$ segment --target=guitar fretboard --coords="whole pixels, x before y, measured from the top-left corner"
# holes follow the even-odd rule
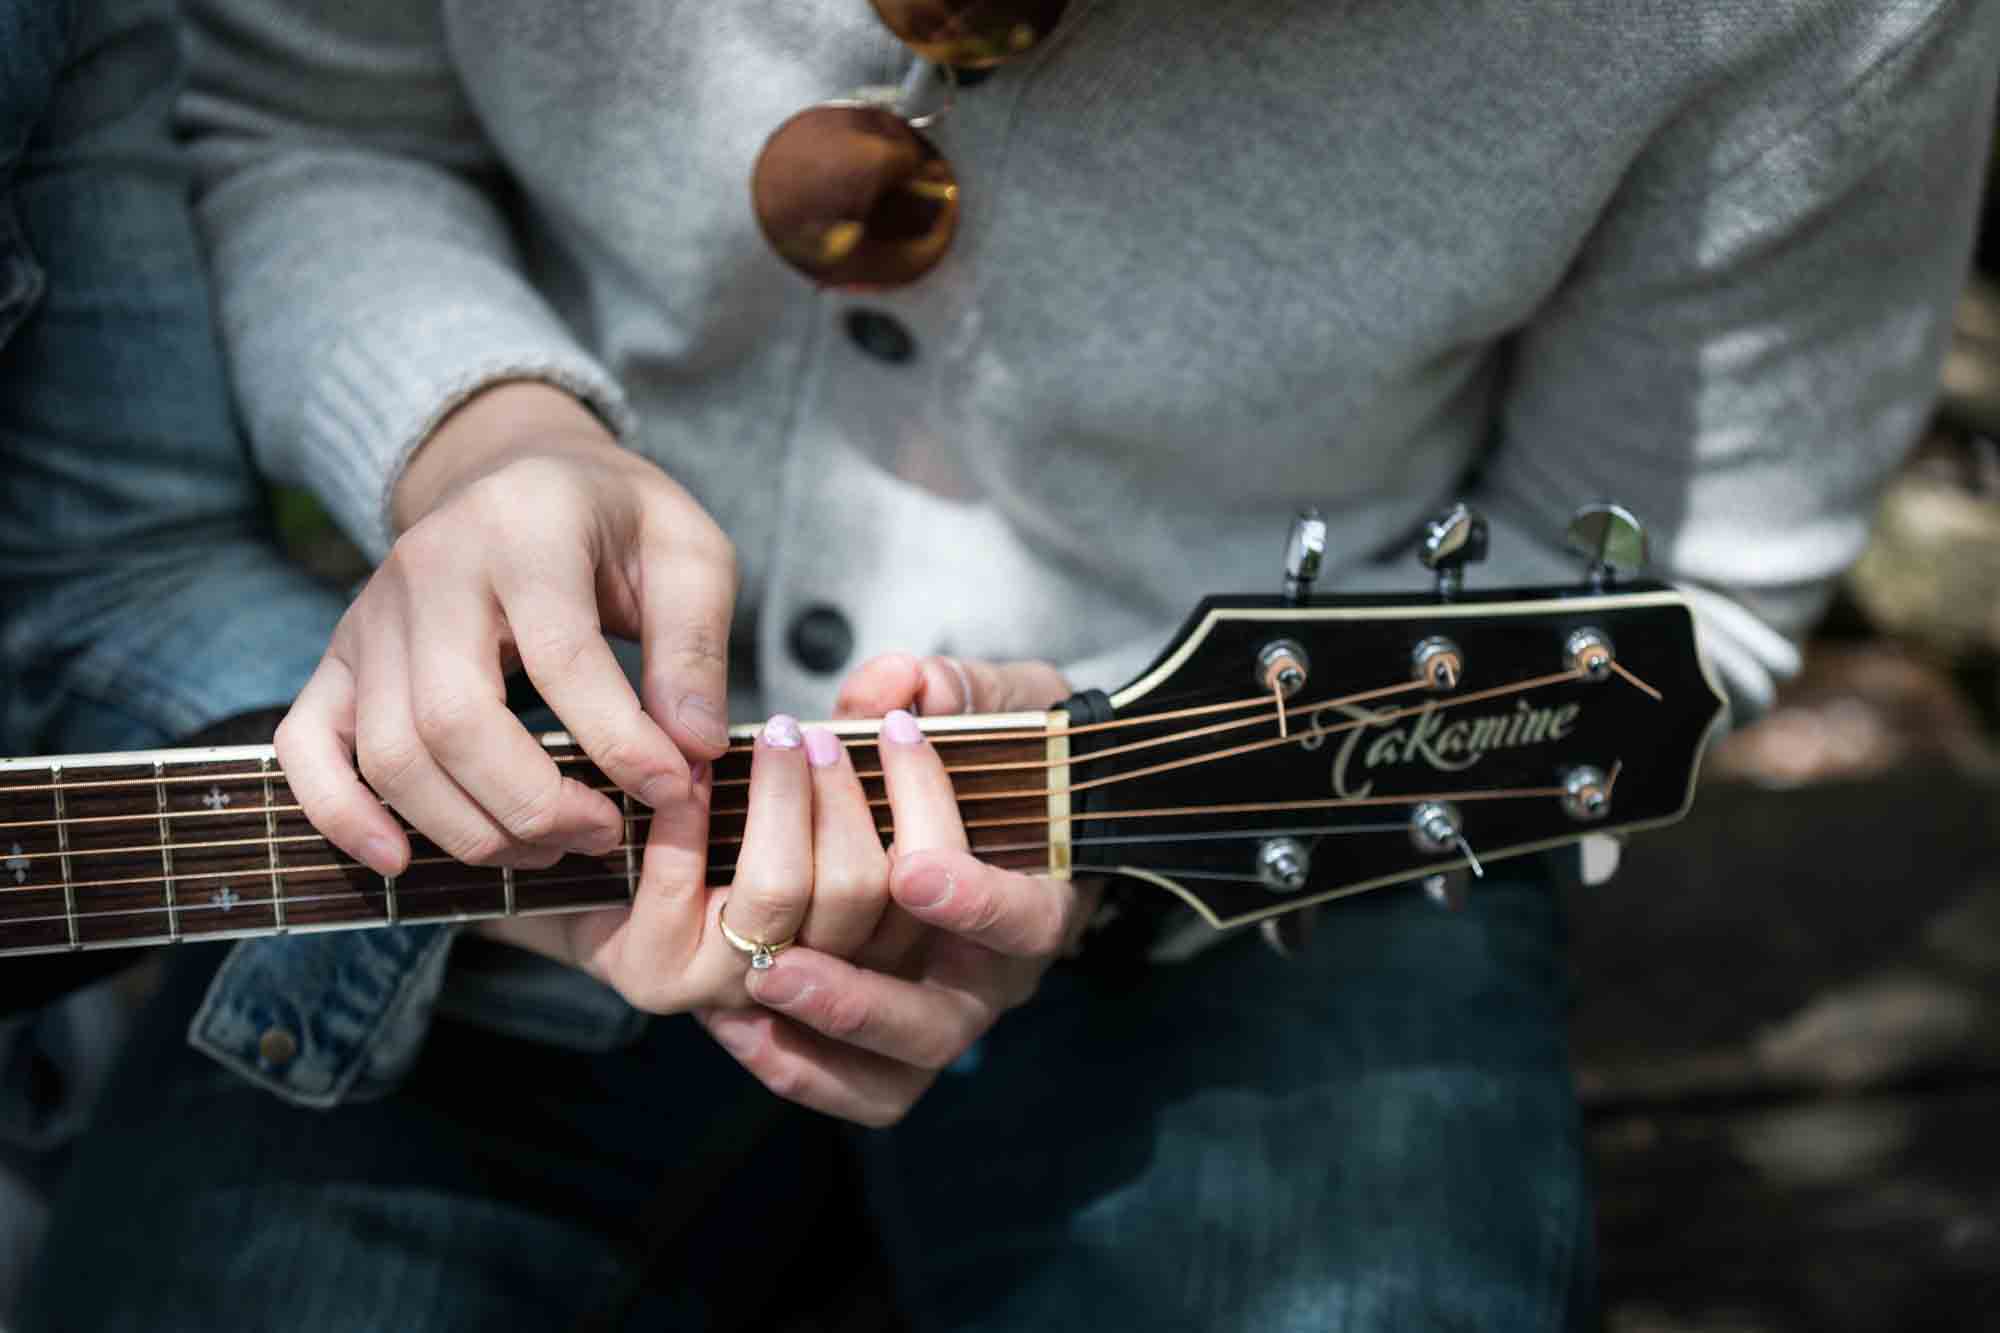
[[[603,792],[623,810],[625,838],[605,857],[570,856],[542,870],[475,867],[456,862],[428,839],[412,834],[412,862],[403,874],[386,879],[333,847],[306,820],[269,746],[4,761],[0,766],[0,954],[33,953],[578,910],[628,903],[640,888],[651,811],[618,791],[565,736],[551,735],[543,742],[566,773]],[[1024,735],[1021,716],[955,719],[937,737],[953,776],[975,851],[997,863],[1034,870],[1049,865],[1047,743]],[[716,763],[706,878],[712,887],[729,884],[743,833],[751,751],[745,737]],[[847,726],[845,739],[886,840],[894,838],[871,733]]]

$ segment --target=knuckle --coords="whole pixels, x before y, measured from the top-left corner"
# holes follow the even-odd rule
[[[527,843],[540,842],[552,836],[557,830],[560,810],[560,777],[556,777],[553,782],[526,796],[500,816],[499,822],[514,838]]]
[[[827,1035],[841,1039],[853,1038],[868,1029],[873,1019],[872,1007],[864,996],[849,993],[832,997],[828,1000],[822,1013],[821,1028]]]
[[[470,696],[458,690],[435,689],[422,692],[422,696],[414,705],[412,721],[418,737],[433,749],[449,746],[468,733],[473,724],[475,705]]]
[[[808,1092],[810,1084],[806,1070],[801,1062],[791,1057],[782,1056],[761,1063],[752,1070],[769,1091],[786,1101],[801,1102]]]
[[[832,868],[815,876],[813,895],[815,903],[829,903],[841,907],[860,907],[887,901],[886,871],[868,866]]]
[[[997,932],[1007,920],[1004,901],[986,883],[976,882],[967,885],[968,893],[964,919],[969,933],[984,936]]]
[[[470,833],[453,834],[439,840],[439,846],[453,859],[469,865],[484,867],[501,864],[509,849],[508,840],[493,831],[475,831]]]
[[[403,789],[422,763],[423,753],[409,738],[363,737],[357,745],[357,763],[364,780],[379,794],[389,798]]]
[[[382,564],[378,576],[388,583],[400,582],[406,585],[419,585],[430,577],[430,571],[456,568],[463,564],[459,554],[462,534],[457,531],[458,526],[448,514],[433,514],[419,521],[397,539]]]
[[[667,765],[660,762],[646,749],[628,736],[618,736],[607,740],[597,746],[591,756],[600,770],[617,781],[618,775],[627,775],[627,782],[633,785],[641,785],[653,778],[667,774],[672,771]]]

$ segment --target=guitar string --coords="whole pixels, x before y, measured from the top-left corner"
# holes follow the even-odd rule
[[[225,818],[266,813],[302,813],[299,803],[221,808],[162,812],[156,810],[114,815],[67,817],[60,822],[67,827],[122,822],[149,822],[161,817],[185,820]],[[1171,733],[1123,746],[1076,756],[1071,767],[1119,756],[1130,751],[1196,739],[1203,736],[1262,724],[1268,717],[1253,717]],[[1052,767],[1048,760],[993,764],[945,766],[946,775],[955,777],[973,773]],[[57,821],[46,820],[0,821],[0,830],[48,827]],[[716,780],[715,787],[748,786],[749,778]],[[614,785],[588,787],[596,793],[613,794],[623,790]],[[856,772],[861,779],[882,778],[881,770]],[[991,794],[969,793],[962,800],[995,799]],[[1347,700],[1336,700],[1314,706],[1324,708],[1346,705]],[[588,756],[559,756],[557,762],[568,762]],[[0,794],[39,788],[0,788]],[[203,778],[214,786],[230,778]],[[242,781],[261,781],[262,775],[246,775]],[[281,780],[283,775],[275,770],[272,776]],[[728,806],[714,813],[730,813]],[[152,786],[150,781],[138,785]]]
[[[1292,836],[1325,836],[1356,833],[1407,833],[1409,825],[1401,823],[1332,825],[1149,835],[1087,837],[1072,841],[1071,846],[1150,844]],[[228,903],[183,901],[175,905],[184,922],[189,914],[221,914],[282,904],[286,909],[323,903],[365,901],[382,890],[351,888],[346,891],[231,898]],[[168,909],[163,904],[15,917],[0,920],[0,928],[162,914]],[[624,876],[605,873],[550,875],[543,871],[517,871],[516,891],[580,884],[602,884]],[[398,880],[397,897],[501,891],[503,886],[490,878],[442,884],[406,884]],[[1261,882],[1256,874],[1233,875],[1205,870],[1160,870],[1144,867],[1158,873],[1210,879]],[[1016,843],[976,847],[971,850],[987,856],[1046,850],[1048,843]],[[175,877],[176,881],[203,879],[257,879],[269,871],[246,870],[233,872],[203,872]],[[728,878],[736,869],[734,864],[706,866],[704,888],[729,888]],[[580,911],[600,906],[630,906],[622,893],[606,899],[569,905]],[[287,876],[311,870],[338,870],[350,868],[334,864],[283,871]],[[72,885],[77,888],[101,887],[129,881],[106,881]],[[508,916],[505,911],[480,915]],[[451,864],[449,858],[432,859]]]
[[[1461,695],[1329,725],[1315,726],[1309,734],[1320,739],[1352,729],[1386,725],[1434,707],[1436,711],[1582,678],[1584,673],[1575,669]],[[997,765],[966,765],[944,768],[947,775],[1008,769],[1049,770],[1056,767],[1078,768],[1087,763],[1119,756],[1144,748],[1189,740],[1276,719],[1275,713],[1202,728],[1194,728],[1102,751],[1083,754],[1064,764],[1045,760]],[[239,817],[301,812],[296,804],[193,811],[142,811],[123,815],[66,817],[60,820],[0,821],[0,831],[104,823]],[[1069,791],[1080,791],[1166,772],[1179,767],[1258,751],[1291,742],[1291,737],[1279,736],[1204,755],[1070,784]],[[969,793],[959,798],[961,802],[1047,797],[1051,790],[1029,788],[1011,791]],[[1311,704],[1316,712],[1411,688],[1406,684]],[[726,806],[711,811],[711,817],[747,813],[747,809]],[[157,845],[99,850],[118,852],[160,851]],[[195,849],[236,843],[173,844],[176,848]],[[621,791],[614,785],[590,788],[609,795]],[[40,787],[0,788],[0,793],[45,789]],[[56,853],[24,853],[28,859],[64,855]],[[887,807],[887,798],[870,799],[871,807]],[[862,779],[882,777],[879,771],[857,773]],[[1634,676],[1634,685],[1658,696]],[[207,780],[217,783],[225,779],[208,774]],[[58,784],[64,792],[70,790],[69,784]],[[260,781],[267,775],[247,775]],[[283,774],[268,775],[281,780]],[[1142,720],[1158,722],[1157,717]]]
[[[951,731],[928,736],[933,744],[1011,741],[1045,741],[1060,736],[1075,736],[1262,706],[1266,696],[1260,695],[1229,701],[1055,729],[989,732]],[[67,793],[113,788],[273,780],[284,781],[282,770],[144,776],[126,779],[72,780],[0,788],[3,794],[61,791]],[[1426,682],[1413,680],[1349,694],[1307,705],[1315,711],[1356,704],[1428,687]],[[1659,702],[1664,697],[1614,658],[1610,664],[1621,676]],[[590,763],[588,754],[551,752],[551,757],[557,764]],[[874,737],[842,739],[849,748],[880,748]],[[754,752],[754,743],[733,743],[721,758]],[[1476,699],[1483,695],[1468,695],[1440,701],[1439,708]],[[41,826],[34,820],[0,824],[0,829]],[[1249,725],[1280,718],[1276,711],[1238,725]],[[1077,762],[1110,755],[1114,751],[1101,751],[1078,757]],[[1583,673],[1574,671],[1540,679],[1557,680],[1577,677]],[[169,812],[170,818],[222,812]],[[721,779],[717,785],[747,784],[747,779]],[[974,768],[946,768],[949,773],[985,770]],[[1169,743],[1174,737],[1154,738],[1149,744]]]
[[[1561,797],[1565,788],[1544,787],[1401,794],[1385,796],[1145,808],[1070,816],[1070,824],[1148,819],[1281,813],[1421,803],[1436,801],[1463,802]],[[183,853],[207,847],[268,847],[274,843],[309,843],[326,845],[331,854],[338,855],[322,835],[310,834],[203,844],[174,844],[172,850]],[[240,869],[178,873],[171,876],[174,882],[269,876],[273,868],[261,862]],[[167,876],[152,875],[117,879],[68,881],[70,889],[110,888],[163,883]],[[966,821],[965,830],[1046,826],[1053,821],[1045,816]],[[366,869],[352,860],[288,867],[280,865],[276,872],[284,876]],[[1049,842],[1016,846],[974,846],[971,850],[982,854],[1049,847]],[[79,857],[155,851],[159,848],[85,850],[72,854]],[[461,864],[449,856],[413,858],[409,866]],[[10,894],[59,891],[60,885],[47,885],[30,891],[20,886],[0,890],[0,903]],[[597,859],[608,859],[627,850],[644,850],[644,842],[617,845]],[[741,837],[724,837],[706,842],[709,849],[741,845]],[[1175,841],[1180,835],[1163,834],[1136,840]],[[1238,836],[1274,836],[1266,830],[1247,829]],[[478,868],[486,875],[500,875],[500,867]],[[877,834],[888,838],[894,829],[877,826]],[[535,875],[538,871],[518,870],[517,875]]]
[[[968,731],[939,732],[929,737],[936,744],[972,741],[1046,740],[1059,735],[1078,735],[1236,710],[1263,704],[1264,695],[1242,699],[1055,729],[986,732]],[[262,770],[90,780],[73,780],[0,788],[0,792],[79,791],[113,788],[152,787],[162,783],[173,785],[213,782],[259,781],[268,776],[282,781],[282,771],[274,769],[267,772]],[[1422,682],[1411,682],[1358,693],[1338,702],[1356,702],[1418,686]],[[559,764],[591,762],[587,754],[550,751],[551,758]],[[755,745],[732,742],[724,756],[752,753]],[[871,739],[861,738],[843,742],[865,746],[873,744]],[[134,764],[149,762],[135,757]]]

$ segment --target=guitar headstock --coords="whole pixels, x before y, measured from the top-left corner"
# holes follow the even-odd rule
[[[1075,869],[1138,878],[1174,892],[1216,926],[1237,925],[1369,888],[1457,871],[1604,833],[1623,833],[1673,822],[1688,810],[1701,753],[1725,706],[1697,654],[1693,613],[1682,595],[1660,583],[1616,583],[1601,562],[1581,587],[1465,592],[1457,564],[1441,565],[1436,595],[1352,597],[1313,603],[1288,575],[1289,596],[1212,598],[1202,603],[1154,666],[1110,697],[1108,721],[1072,713],[1071,854]],[[1485,533],[1462,524],[1437,535],[1436,547],[1456,553],[1483,549]]]

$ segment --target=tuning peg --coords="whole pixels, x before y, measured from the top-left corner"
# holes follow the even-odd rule
[[[1638,573],[1648,562],[1648,549],[1644,526],[1636,516],[1622,506],[1611,502],[1600,502],[1584,506],[1574,514],[1567,530],[1567,545],[1587,562],[1586,580],[1591,587],[1601,589],[1608,587],[1620,577]]]
[[[1463,587],[1463,572],[1466,565],[1484,560],[1487,554],[1488,532],[1486,520],[1468,505],[1459,501],[1433,519],[1423,529],[1418,558],[1437,578],[1436,591],[1441,598],[1450,599]]]
[[[1318,576],[1325,549],[1327,525],[1321,512],[1314,507],[1299,512],[1292,522],[1285,553],[1283,597],[1290,604],[1302,604],[1309,597],[1312,585]]]

